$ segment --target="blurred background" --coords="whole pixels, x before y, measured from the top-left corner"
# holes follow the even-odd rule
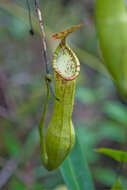
[[[0,189],[5,190],[67,190],[65,182],[59,169],[49,173],[42,165],[40,158],[40,150],[38,130],[37,128],[39,123],[46,95],[46,88],[44,80],[45,72],[45,67],[42,59],[41,50],[41,45],[40,30],[34,7],[34,0],[29,0],[31,9],[33,30],[35,34],[32,36],[29,32],[30,27],[29,22],[29,15],[26,0],[1,0],[0,3]],[[118,149],[126,151],[127,143],[127,107],[120,97],[107,71],[101,62],[96,30],[94,12],[95,14],[95,5],[93,0],[44,0],[40,2],[40,6],[43,16],[43,20],[46,34],[49,64],[50,70],[52,72],[51,64],[52,55],[59,42],[51,38],[51,34],[60,31],[73,25],[84,23],[83,27],[72,34],[68,38],[68,44],[76,52],[81,64],[81,72],[78,78],[75,97],[75,104],[72,118],[81,146],[84,155],[89,165],[93,181],[96,189],[110,189],[115,182],[117,176],[120,176],[123,185],[127,188],[127,182],[126,178],[127,168],[126,164],[122,165],[121,170],[119,170],[120,165],[112,159],[106,156],[100,155],[93,150],[98,147],[104,147]],[[53,106],[53,98],[51,97],[46,120],[46,126],[50,119],[51,113]],[[75,158],[80,161],[80,155]]]

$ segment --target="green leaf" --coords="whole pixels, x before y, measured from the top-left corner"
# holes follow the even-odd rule
[[[92,104],[96,102],[96,98],[93,92],[94,92],[93,89],[87,88],[85,88],[81,86],[79,86],[78,88],[77,86],[76,97],[81,103],[86,104]]]
[[[67,186],[69,190],[75,190],[73,189],[80,190],[86,190],[91,189],[89,190],[94,190],[94,186],[92,180],[88,165],[88,164],[82,151],[80,147],[80,143],[79,142],[78,137],[77,137],[75,146],[74,147],[71,153],[64,162],[60,168],[61,173]]]
[[[36,183],[34,185],[34,189],[37,190],[45,190],[45,188],[42,184]]]
[[[126,55],[127,47],[127,34],[126,36],[127,30],[127,25],[125,21],[127,18],[127,14],[125,0],[116,0],[118,1],[110,0],[96,0],[96,24],[98,33],[99,41],[103,59],[105,64],[113,79],[120,93],[126,98],[127,98],[127,89],[126,85],[127,79],[127,53]]]
[[[25,190],[26,188],[24,184],[16,178],[13,178],[11,182],[11,186],[10,184],[11,188],[11,190],[16,190],[14,189],[21,190]]]
[[[10,155],[14,155],[18,154],[21,150],[21,148],[20,144],[17,139],[16,136],[16,134],[14,130],[9,129],[5,129],[3,136],[4,135],[5,142],[4,140],[7,150],[8,148],[8,151]]]
[[[96,149],[96,151],[105,155],[109,156],[119,162],[127,162],[127,152],[125,152],[121,151],[108,148],[98,148],[100,149]]]
[[[95,167],[93,171],[95,173],[93,173],[95,177],[98,182],[108,186],[113,186],[114,183],[116,179],[116,175],[114,171],[112,170],[114,169],[106,168]]]
[[[122,186],[119,179],[118,179],[115,184],[112,188],[111,190],[123,190]]]
[[[125,106],[118,102],[110,101],[111,102],[107,102],[104,107],[104,112],[110,117],[115,120],[124,124],[126,124],[127,122],[127,108]]]
[[[121,129],[121,124],[116,123],[115,121],[107,120],[101,120],[103,121],[99,124],[98,129],[99,129],[98,134],[99,132],[98,136],[102,138],[99,139],[105,139],[103,138],[114,140],[112,141],[122,142],[126,142],[126,128],[122,127]]]
[[[100,142],[100,138],[98,138],[98,135],[96,131],[95,130],[93,134],[93,131],[89,128],[91,127],[86,125],[88,124],[79,123],[78,121],[76,129],[76,134],[78,134],[78,138],[80,141],[80,147],[81,145],[82,152],[87,160],[88,160],[88,163],[94,163],[97,158],[98,160],[98,156],[100,156],[94,151],[94,147]],[[85,124],[85,128],[84,126]]]
[[[116,179],[117,175],[113,169],[109,168],[105,167],[107,168],[101,168],[97,166],[97,167],[94,168],[93,173],[94,171],[93,176],[94,174],[95,178],[98,182],[107,186],[114,187],[112,186],[116,183]],[[127,190],[127,181],[125,177],[119,175],[119,179],[122,185],[124,190]]]

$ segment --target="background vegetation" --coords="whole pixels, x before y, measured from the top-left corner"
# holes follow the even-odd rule
[[[34,1],[30,0],[32,15],[33,26],[35,33],[34,37],[29,34],[28,12],[25,0],[1,0],[0,3],[0,91],[0,179],[0,185],[4,184],[1,189],[6,190],[40,190],[67,189],[66,169],[64,165],[59,169],[53,172],[48,172],[43,167],[40,158],[40,154],[39,137],[37,128],[41,115],[46,94],[46,87],[44,81],[45,69],[42,61],[41,48],[41,44],[39,32],[39,27],[34,8]],[[43,15],[44,22],[48,47],[49,65],[54,51],[57,45],[57,41],[51,38],[51,34],[76,24],[83,23],[84,25],[81,29],[77,31],[68,38],[68,42],[72,49],[76,52],[81,64],[81,72],[77,82],[75,101],[75,106],[73,114],[73,121],[81,148],[84,162],[79,154],[73,154],[77,164],[77,170],[79,173],[79,179],[86,181],[85,173],[82,173],[82,167],[79,163],[83,162],[86,169],[90,170],[94,183],[95,189],[110,189],[116,181],[117,176],[120,176],[123,187],[127,187],[126,175],[127,171],[126,163],[119,169],[120,164],[108,157],[96,153],[94,149],[98,147],[107,147],[126,151],[127,143],[127,111],[126,104],[123,103],[116,89],[105,68],[100,63],[100,54],[95,25],[94,10],[94,4],[93,0],[42,0],[40,5]],[[53,104],[53,100],[51,97],[49,109],[46,120],[46,124],[49,121]],[[87,168],[86,159],[89,165],[89,169]]]

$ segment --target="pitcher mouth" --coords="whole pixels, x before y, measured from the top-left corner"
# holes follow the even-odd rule
[[[78,59],[75,55],[73,51],[65,44],[64,45],[60,43],[60,44],[57,48],[55,53],[54,53],[52,65],[53,65],[53,69],[65,80],[73,80],[79,75],[80,71],[80,64]]]

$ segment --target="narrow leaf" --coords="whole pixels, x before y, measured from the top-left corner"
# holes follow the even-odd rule
[[[92,180],[88,165],[88,164],[85,157],[82,152],[78,138],[76,138],[76,142],[75,146],[72,151],[71,153],[64,162],[60,169],[62,175],[69,190],[75,190],[73,189],[80,190],[86,190],[91,189],[89,190],[94,190],[94,186]]]
[[[126,106],[118,102],[114,101],[109,101],[111,102],[107,102],[104,106],[104,111],[108,116],[114,120],[115,120],[123,124],[126,124],[127,122],[127,110]]]
[[[120,150],[115,150],[108,148],[98,148],[100,149],[96,149],[96,151],[105,155],[109,156],[119,162],[127,162],[127,152],[119,151]]]

